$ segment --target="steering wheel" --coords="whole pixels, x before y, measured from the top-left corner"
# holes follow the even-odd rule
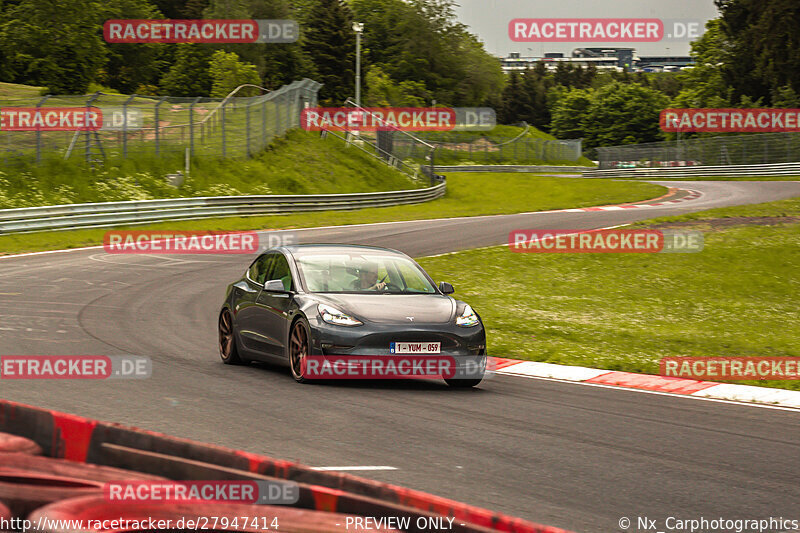
[[[401,291],[401,288],[397,285],[393,283],[387,283],[382,290],[390,290]]]

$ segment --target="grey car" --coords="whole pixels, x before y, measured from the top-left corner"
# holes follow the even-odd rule
[[[256,258],[240,279],[229,285],[219,316],[219,348],[222,361],[228,364],[238,364],[250,361],[288,362],[293,378],[299,382],[309,381],[306,364],[309,359],[388,356],[431,345],[430,356],[450,357],[460,371],[445,379],[450,386],[473,387],[483,379],[486,363],[486,340],[484,327],[480,317],[469,305],[450,296],[454,291],[452,285],[443,281],[437,285],[415,261],[401,252],[385,248],[351,245],[303,244],[273,248]]]

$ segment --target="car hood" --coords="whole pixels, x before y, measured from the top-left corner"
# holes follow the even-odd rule
[[[377,293],[375,294],[334,294],[316,295],[321,303],[328,303],[346,313],[354,316],[359,319],[375,323],[430,324],[448,323],[454,319],[455,309],[455,301],[448,296],[431,294],[394,294]]]

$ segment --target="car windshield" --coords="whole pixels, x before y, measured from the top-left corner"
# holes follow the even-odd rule
[[[412,261],[401,256],[393,255],[358,254],[339,253],[335,254],[301,254],[295,256],[296,263],[308,291],[313,292],[371,293],[378,292],[400,294],[437,293],[435,288],[421,269]]]

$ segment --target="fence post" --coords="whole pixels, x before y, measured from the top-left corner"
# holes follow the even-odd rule
[[[85,131],[85,138],[86,142],[85,147],[85,159],[87,164],[91,162],[91,133],[88,127]],[[86,103],[86,112],[88,113],[89,108],[94,101],[102,94],[98,91],[89,97]]]
[[[225,106],[228,102],[224,99],[220,107],[221,116],[220,121],[221,119],[221,140],[222,146],[221,145],[222,154],[222,158],[226,157],[226,133],[225,122],[226,124],[225,115]]]
[[[134,99],[136,95],[131,95],[123,104],[123,124],[122,128],[123,146],[123,158],[127,158],[127,107],[130,102]]]
[[[194,155],[194,107],[197,102],[202,98],[197,96],[191,103],[189,107],[189,145],[189,155],[193,157]]]
[[[246,130],[246,157],[250,157],[251,152],[250,145],[250,141],[251,137],[250,132],[250,122],[251,124],[250,115],[250,110],[251,104],[247,104],[245,110],[246,108],[246,122],[245,126]]]
[[[280,136],[281,132],[281,109],[280,96],[276,98],[274,103],[275,109],[276,121],[276,125],[275,134]]]
[[[41,162],[42,142],[41,129],[37,127],[36,134],[36,160],[37,164]],[[37,111],[43,104],[51,95],[46,95],[36,104]]]
[[[265,97],[262,101],[262,148],[265,148],[267,145],[267,100]]]
[[[155,130],[155,150],[156,156],[160,155],[160,107],[167,98],[166,96],[162,96],[158,101],[155,106],[154,110]]]

